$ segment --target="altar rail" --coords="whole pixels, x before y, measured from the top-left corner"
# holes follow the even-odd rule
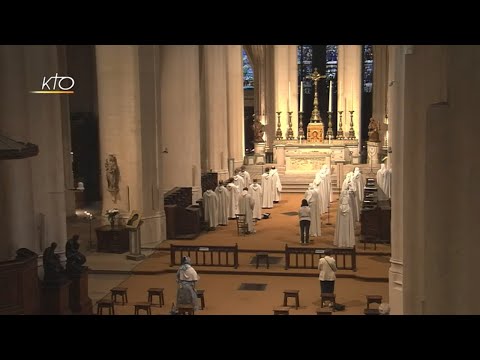
[[[319,259],[327,249],[331,252],[331,256],[335,258],[337,269],[342,270],[351,270],[356,271],[356,252],[355,247],[351,248],[318,248],[296,247],[289,247],[286,244],[285,249],[285,269],[293,268],[316,269],[318,266]]]
[[[182,257],[186,255],[191,258],[191,265],[196,266],[207,266],[230,267],[238,268],[238,243],[233,246],[194,246],[172,245],[170,247],[170,266],[180,265]]]

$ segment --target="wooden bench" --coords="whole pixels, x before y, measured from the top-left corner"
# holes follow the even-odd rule
[[[144,310],[147,314],[147,315],[151,315],[151,304],[148,302],[144,302],[142,303],[138,303],[134,304],[134,309],[135,307],[134,313],[135,315],[139,315],[140,310]]]
[[[114,301],[112,300],[104,299],[97,302],[97,315],[103,315],[103,310],[104,308],[109,310],[109,315],[115,315],[114,306]]]
[[[284,293],[284,301],[283,306],[285,306],[286,307],[288,302],[288,298],[291,297],[295,298],[295,307],[297,310],[300,305],[299,300],[299,290],[285,290]]]
[[[269,268],[269,257],[268,253],[264,252],[258,252],[260,253],[256,253],[256,268],[258,269],[261,257],[262,259],[263,257],[266,261],[266,265],[268,270]]]
[[[200,289],[196,290],[197,297],[201,300],[201,309],[202,311],[205,307],[205,301],[204,294],[205,290],[198,290]]]
[[[273,315],[289,315],[289,312],[290,308],[288,307],[278,307],[273,309]]]
[[[379,306],[382,302],[382,296],[378,295],[366,295],[367,305],[367,309],[370,309],[370,304],[375,303],[379,304]]]
[[[115,287],[110,290],[111,292],[111,298],[116,304],[117,295],[120,295],[122,299],[122,305],[125,305],[123,304],[128,303],[127,288],[121,287]]]
[[[165,304],[164,301],[164,288],[152,288],[148,289],[148,301],[152,306],[153,304],[153,296],[157,296],[159,297],[159,301],[158,305],[161,307]]]
[[[332,315],[332,311],[328,309],[322,308],[317,308],[316,310],[316,314],[319,315]]]

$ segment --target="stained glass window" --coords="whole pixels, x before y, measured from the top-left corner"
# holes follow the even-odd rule
[[[254,74],[253,69],[248,58],[246,51],[242,48],[243,64],[243,76],[244,88],[253,88],[254,86]]]
[[[363,48],[363,91],[367,93],[371,93],[373,88],[373,50],[372,45],[364,45]]]
[[[337,76],[338,63],[337,62],[337,45],[326,45],[326,70],[327,78],[332,80],[335,84],[335,80]]]
[[[312,45],[300,45],[297,49],[297,59],[299,79],[299,85],[301,80],[303,81],[304,89],[304,94],[312,94],[312,84],[311,80],[305,78],[313,72],[312,61],[313,63],[313,49]]]

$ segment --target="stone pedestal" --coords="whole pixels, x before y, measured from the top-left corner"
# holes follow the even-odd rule
[[[367,145],[368,163],[372,165],[378,165],[379,163],[379,158],[380,142],[367,141]]]
[[[70,309],[73,314],[86,315],[93,315],[93,308],[92,301],[88,295],[88,270],[86,269],[85,271],[79,274],[69,274],[70,285],[69,288],[69,299]]]
[[[265,164],[265,142],[255,142],[254,145],[254,160],[256,165],[260,165]]]
[[[350,157],[350,160],[352,164],[359,164],[360,162],[360,156],[359,152],[358,145],[347,145]]]
[[[69,288],[72,281],[65,281],[60,283],[50,282],[43,282],[41,286],[41,290],[42,314],[51,315],[67,315],[71,314],[69,299]]]
[[[139,227],[135,229],[129,229],[129,240],[130,248],[129,246],[130,253],[125,257],[130,260],[140,261],[145,259],[145,255],[141,253],[141,236],[140,227]]]
[[[284,166],[285,164],[285,145],[276,145],[275,148],[275,163],[280,166]]]

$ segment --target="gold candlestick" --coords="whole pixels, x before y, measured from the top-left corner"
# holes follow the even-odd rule
[[[355,140],[356,139],[355,134],[353,122],[353,116],[354,110],[348,112],[350,112],[350,128],[349,132],[348,139],[353,140]]]
[[[293,111],[289,111],[288,114],[289,119],[288,122],[287,139],[288,140],[294,140],[294,135],[292,127],[292,117]]]
[[[342,140],[344,137],[343,126],[342,121],[342,117],[343,111],[338,111],[339,115],[339,129],[337,131],[337,137],[335,138]]]
[[[298,115],[299,117],[299,122],[298,135],[298,139],[301,140],[305,138],[303,126],[303,111],[300,111]]]
[[[283,136],[281,128],[281,123],[280,119],[281,111],[277,111],[279,112],[276,112],[278,117],[277,127],[276,134],[276,140],[282,140],[283,138]]]
[[[330,110],[328,113],[328,127],[326,135],[328,139],[334,138],[333,137],[332,120],[332,113]]]

